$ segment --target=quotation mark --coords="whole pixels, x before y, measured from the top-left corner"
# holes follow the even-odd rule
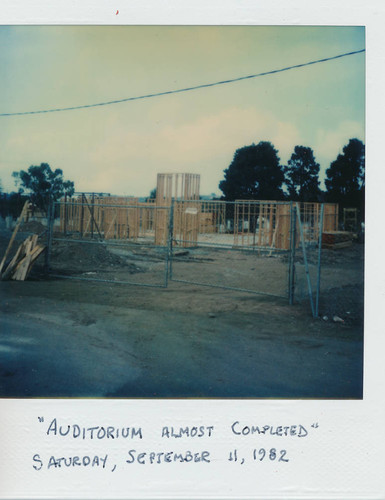
[[[39,423],[43,423],[44,421],[44,417],[38,417],[38,419]]]

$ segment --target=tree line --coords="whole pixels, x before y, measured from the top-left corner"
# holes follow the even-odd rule
[[[365,184],[365,146],[360,140],[352,138],[326,171],[325,185],[326,191],[321,190],[319,177],[320,167],[315,158],[313,150],[309,147],[296,145],[287,165],[281,165],[277,150],[270,142],[262,141],[236,150],[232,161],[228,168],[224,170],[224,179],[219,183],[219,187],[223,194],[222,199],[227,201],[242,200],[288,200],[304,202],[330,202],[339,203],[341,207],[350,207],[363,209]]]
[[[276,149],[270,142],[264,141],[237,149],[230,165],[224,172],[224,178],[218,185],[223,194],[221,199],[226,201],[243,200],[288,200],[304,202],[330,202],[339,203],[341,207],[360,208],[363,214],[365,185],[365,146],[359,139],[350,139],[348,143],[326,171],[325,192],[320,189],[319,173],[320,167],[315,158],[313,150],[309,147],[296,145],[287,165],[282,166]],[[0,215],[4,216],[9,215],[16,216],[20,213],[24,200],[28,197],[35,206],[47,212],[50,200],[57,200],[65,195],[72,196],[75,190],[74,182],[64,179],[62,169],[52,170],[48,163],[43,163],[39,166],[30,166],[27,171],[14,172],[13,176],[19,188],[18,192],[9,194],[3,193],[0,185]],[[152,190],[150,197],[155,197],[156,190]]]

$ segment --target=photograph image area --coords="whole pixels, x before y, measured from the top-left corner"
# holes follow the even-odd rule
[[[1,26],[0,170],[0,398],[218,398],[363,399],[365,195],[365,27],[356,26]]]

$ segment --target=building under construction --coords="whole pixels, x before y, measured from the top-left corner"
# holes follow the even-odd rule
[[[174,243],[182,247],[192,247],[200,244],[229,246],[239,248],[254,248],[277,250],[288,250],[290,243],[291,217],[291,202],[274,201],[240,200],[229,202],[200,199],[200,178],[198,174],[181,173],[161,174],[157,176],[156,198],[141,202],[138,198],[91,194],[82,194],[60,201],[60,232],[70,235],[79,235],[84,238],[114,239],[165,246],[169,240],[171,230]],[[304,237],[307,242],[317,242],[319,238],[321,203],[299,203],[299,207],[304,233]],[[323,232],[332,232],[338,230],[338,204],[324,204],[323,217]]]

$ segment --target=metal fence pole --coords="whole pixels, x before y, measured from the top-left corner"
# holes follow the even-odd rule
[[[91,204],[91,209],[92,207],[91,214],[91,238],[93,238],[94,234],[94,207],[95,193],[92,193]]]
[[[318,252],[317,275],[316,301],[315,306],[315,317],[318,317],[319,311],[319,299],[320,291],[321,269],[321,264],[322,242],[323,223],[324,213],[324,204],[322,204],[321,207],[320,219],[319,224],[319,235]]]
[[[295,288],[295,261],[296,239],[296,207],[291,202],[290,213],[290,243],[289,266],[289,304],[293,305],[294,300]]]
[[[48,275],[50,268],[50,261],[52,245],[53,232],[54,218],[55,204],[51,198],[49,205],[48,211],[48,215],[47,241],[45,255],[45,274]]]
[[[173,252],[173,238],[174,216],[174,201],[172,198],[171,203],[169,210],[169,221],[168,244],[167,252],[166,269],[166,278],[165,283],[167,287],[168,284],[168,279],[172,279],[172,274]]]
[[[67,193],[65,194],[64,203],[64,216],[63,227],[63,231],[64,235],[67,235],[67,200]]]
[[[315,317],[315,313],[313,299],[312,289],[310,276],[308,263],[304,238],[303,229],[302,225],[301,220],[299,205],[300,204],[296,203],[297,209],[297,215],[300,232],[301,242],[303,254],[306,275],[308,287],[309,298],[311,306],[311,309],[313,317]]]
[[[84,194],[82,194],[81,197],[81,216],[80,227],[80,231],[81,237],[83,237],[83,233],[84,217]]]

